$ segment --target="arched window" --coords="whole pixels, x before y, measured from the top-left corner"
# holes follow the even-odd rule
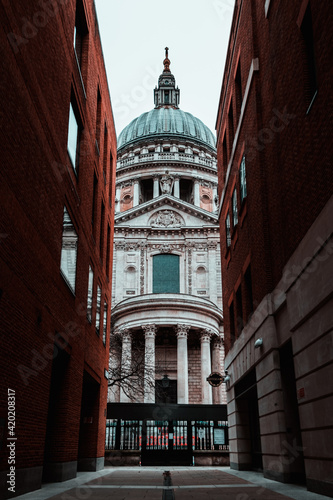
[[[171,254],[160,254],[153,257],[153,293],[180,293],[179,272],[179,256]]]

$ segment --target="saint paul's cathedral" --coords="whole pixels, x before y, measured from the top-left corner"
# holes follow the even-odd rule
[[[211,131],[197,118],[179,108],[180,91],[170,70],[167,48],[163,69],[154,92],[154,108],[135,119],[122,131],[118,139],[118,148],[112,304],[112,329],[110,353],[110,381],[106,443],[107,455],[112,463],[211,464],[224,463],[227,456],[226,401],[225,384],[213,388],[206,379],[213,372],[224,373],[222,294],[219,237],[217,214],[217,167],[215,139]]]

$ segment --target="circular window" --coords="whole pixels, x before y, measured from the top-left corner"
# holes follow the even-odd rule
[[[206,194],[205,193],[202,197],[202,202],[206,204],[210,203],[211,201],[210,197]]]
[[[122,200],[122,203],[127,204],[129,204],[132,200],[132,196],[128,194],[127,195],[126,194]]]

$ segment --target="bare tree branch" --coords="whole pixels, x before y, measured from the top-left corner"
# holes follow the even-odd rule
[[[111,335],[110,340],[109,377],[108,386],[121,389],[131,401],[135,402],[143,400],[146,391],[155,391],[155,382],[156,376],[163,377],[162,367],[156,366],[155,362],[154,352],[145,351],[145,343],[136,339],[132,343],[130,355],[126,357],[126,352],[124,353],[123,348],[122,335],[116,331]]]

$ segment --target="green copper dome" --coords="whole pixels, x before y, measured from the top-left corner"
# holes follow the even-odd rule
[[[178,108],[168,107],[160,107],[142,114],[127,125],[120,134],[118,140],[118,149],[122,149],[126,146],[145,140],[157,138],[170,138],[189,139],[212,149],[216,150],[216,143],[214,135],[210,130],[202,121],[191,114],[183,111]]]

